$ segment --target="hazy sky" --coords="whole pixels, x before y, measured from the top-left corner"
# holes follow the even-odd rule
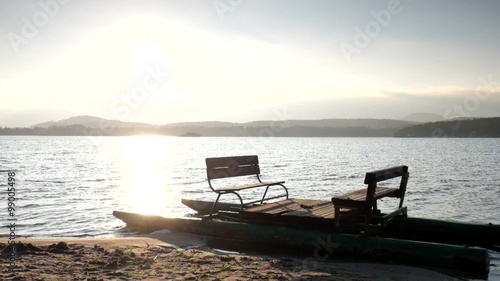
[[[500,1],[412,1],[408,0],[366,1],[231,0],[181,1],[71,1],[65,0],[5,1],[0,2],[0,126],[27,126],[41,122],[62,119],[77,115],[93,115],[105,118],[159,124],[172,122],[214,120],[240,122],[265,119],[376,118],[399,118],[414,112],[433,112],[449,118],[461,116],[500,116]]]

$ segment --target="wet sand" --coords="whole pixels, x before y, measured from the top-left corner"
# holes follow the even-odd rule
[[[318,262],[291,256],[271,256],[241,254],[213,249],[206,246],[202,238],[183,235],[172,235],[168,233],[159,233],[144,237],[75,239],[19,239],[16,248],[17,259],[15,272],[9,272],[9,262],[8,257],[12,249],[8,247],[6,239],[0,239],[2,254],[0,280],[355,280],[359,281],[378,280],[457,280],[452,277],[429,270],[406,266],[366,263]]]

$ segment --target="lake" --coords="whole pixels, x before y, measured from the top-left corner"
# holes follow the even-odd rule
[[[4,204],[2,217],[7,219],[7,172],[15,172],[16,188],[15,203],[16,235],[30,237],[94,237],[127,235],[122,222],[112,216],[113,209],[170,216],[184,216],[192,212],[180,203],[181,198],[215,200],[215,194],[208,189],[204,158],[212,157],[255,154],[259,155],[263,180],[285,180],[291,197],[324,199],[329,200],[332,196],[362,187],[365,172],[398,165],[409,165],[410,176],[405,201],[410,216],[469,222],[500,224],[500,139],[389,138],[190,138],[155,136],[120,137],[70,137],[0,136],[0,182]],[[382,209],[394,207],[397,203],[389,199],[381,204]],[[7,228],[3,228],[2,232],[7,234]],[[6,219],[2,223],[7,226]]]

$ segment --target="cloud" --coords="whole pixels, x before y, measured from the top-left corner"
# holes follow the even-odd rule
[[[317,99],[340,95],[345,92],[352,78],[343,73],[341,69],[324,64],[324,61],[302,55],[284,45],[273,44],[242,36],[227,36],[206,31],[175,19],[154,16],[136,15],[122,19],[91,34],[83,41],[55,58],[34,67],[28,71],[0,81],[0,91],[11,93],[8,97],[8,101],[11,106],[21,108],[57,106],[63,108],[86,109],[96,108],[96,104],[107,103],[131,91],[133,87],[141,83],[144,76],[146,66],[159,64],[162,69],[169,72],[168,81],[157,90],[151,100],[158,104],[203,102],[219,110],[250,104],[256,107],[263,104],[306,99]]]
[[[493,106],[498,106],[499,83],[485,87],[490,95],[483,99],[476,97],[480,103],[476,108],[471,99],[475,96],[478,72],[498,74],[497,38],[491,33],[498,19],[491,8],[489,17],[476,17],[485,11],[467,6],[464,10],[471,20],[458,23],[460,28],[442,33],[442,26],[452,27],[456,22],[442,16],[441,12],[428,13],[428,4],[411,5],[378,38],[350,64],[346,63],[338,47],[340,41],[352,38],[354,27],[363,25],[372,18],[369,11],[382,9],[385,3],[351,4],[346,5],[324,1],[314,3],[281,1],[272,3],[244,2],[220,21],[210,2],[145,2],[141,4],[126,1],[120,4],[97,2],[93,6],[73,3],[63,10],[17,58],[6,57],[0,80],[1,105],[18,111],[45,108],[51,111],[64,110],[118,119],[112,109],[112,103],[143,83],[146,67],[159,65],[169,73],[168,78],[131,112],[128,118],[146,122],[168,122],[211,119],[245,121],[273,115],[272,110],[285,106],[298,118],[363,117],[394,118],[418,111],[442,113],[457,104],[475,108],[473,114],[495,114]],[[19,30],[22,17],[31,15],[35,12],[20,6],[37,9],[37,5],[19,4],[16,9],[0,12],[7,15],[0,20],[7,23],[5,31]],[[111,13],[98,13],[104,9],[113,9]],[[462,18],[450,12],[451,18]]]

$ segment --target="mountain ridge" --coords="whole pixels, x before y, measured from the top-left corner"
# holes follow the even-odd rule
[[[414,113],[410,114],[398,119],[399,120],[415,122],[422,123],[432,122],[445,121],[445,118],[441,115],[433,113],[426,113],[420,112],[418,113]]]
[[[146,123],[134,122],[127,122],[123,121],[106,119],[94,116],[86,115],[80,115],[57,121],[51,121],[35,124],[31,128],[41,128],[58,127],[74,125],[82,125],[88,128],[99,128],[108,127],[125,128],[136,127],[140,128],[169,127],[237,127],[241,126],[246,127],[272,127],[287,128],[296,126],[313,127],[334,127],[338,128],[349,127],[362,127],[383,129],[386,128],[401,128],[410,125],[416,124],[418,122],[406,121],[391,119],[362,118],[354,119],[348,119],[334,118],[310,120],[262,120],[239,123],[234,122],[214,121],[185,122],[169,123],[161,125],[155,125]]]
[[[37,124],[30,128],[0,128],[0,135],[29,135],[52,136],[122,136],[145,135],[183,136],[226,137],[500,137],[500,117],[476,118],[459,118],[442,121],[423,123],[386,119],[329,119],[307,120],[284,120],[278,121],[264,120],[241,123],[235,123],[215,121],[174,123],[163,125],[157,125],[135,122],[126,122],[115,120],[110,120],[93,116],[81,115],[57,121],[46,122]]]
[[[133,127],[151,127],[158,126],[150,124],[138,122],[126,122],[124,121],[107,119],[94,116],[86,115],[79,115],[57,121],[50,121],[36,124],[30,127],[33,128],[47,128],[56,126],[58,127],[76,125],[82,125],[89,128],[116,127],[120,128]]]

